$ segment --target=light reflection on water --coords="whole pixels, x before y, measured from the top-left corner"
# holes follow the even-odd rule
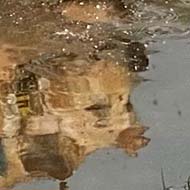
[[[189,62],[190,58],[189,53],[189,45],[187,44],[187,40],[166,40],[166,44],[158,43],[154,44],[151,48],[156,48],[162,52],[155,54],[150,57],[151,64],[156,66],[155,68],[140,75],[146,78],[152,79],[152,81],[142,83],[142,84],[135,89],[132,98],[132,103],[133,102],[139,118],[142,123],[152,128],[146,134],[153,140],[146,149],[143,149],[137,159],[129,159],[123,154],[117,151],[111,150],[109,154],[110,158],[105,160],[102,158],[106,158],[106,153],[102,151],[90,157],[82,168],[79,169],[70,181],[70,185],[72,189],[83,190],[91,189],[95,190],[102,189],[116,189],[120,190],[127,189],[131,190],[138,189],[144,190],[151,189],[162,190],[161,179],[161,167],[164,168],[166,183],[168,186],[173,185],[180,189],[181,186],[185,184],[187,178],[190,174],[190,167],[189,163],[190,157],[189,148],[189,135],[190,131],[189,124],[189,111],[190,105],[189,100],[190,84],[189,71],[190,67]],[[157,104],[153,103],[156,99]]]
[[[165,176],[167,185],[182,186],[190,174],[190,164],[189,166],[190,155],[188,150],[189,138],[189,100],[189,68],[189,62],[190,58],[188,53],[189,47],[187,40],[166,40],[166,44],[158,43],[149,48],[160,50],[160,52],[150,56],[151,65],[155,66],[147,72],[140,75],[143,77],[152,79],[152,81],[145,82],[136,88],[133,94],[132,99],[139,118],[142,123],[152,128],[146,134],[153,140],[147,148],[142,150],[138,158],[134,159],[129,158],[121,152],[112,149],[99,151],[90,156],[69,181],[69,186],[74,190],[86,190],[91,189],[95,190],[102,189],[114,189],[122,190],[126,188],[130,190],[139,189],[154,189],[158,190],[161,189],[160,171],[162,166],[164,168]],[[156,99],[157,104],[153,103]]]
[[[189,105],[188,101],[189,87],[189,65],[188,63],[190,59],[188,49],[187,40],[182,40],[178,41],[172,40],[164,40],[167,38],[187,38],[189,35],[189,25],[187,22],[189,19],[190,13],[189,9],[182,4],[177,4],[169,2],[170,7],[167,3],[149,3],[147,0],[147,7],[140,3],[136,13],[136,17],[142,17],[138,20],[133,19],[133,23],[121,25],[121,28],[131,27],[131,39],[137,39],[144,42],[149,42],[150,46],[150,50],[159,50],[160,52],[150,57],[152,68],[141,76],[152,80],[152,82],[143,83],[134,91],[133,98],[133,103],[140,119],[142,123],[151,127],[151,129],[148,133],[152,140],[152,142],[149,147],[143,150],[139,158],[133,160],[128,158],[123,154],[114,150],[109,151],[109,159],[103,151],[96,153],[89,158],[69,182],[72,190],[105,189],[114,189],[122,190],[126,188],[129,190],[138,189],[160,189],[160,168],[164,167],[167,173],[166,177],[169,183],[174,184],[180,184],[189,174],[190,168],[189,164],[190,156],[188,152],[188,138],[189,131],[188,127],[189,119]],[[21,184],[14,188],[16,190],[47,190],[58,189],[58,183],[46,180],[29,184]],[[188,1],[182,1],[187,7]],[[112,177],[116,180],[109,181]],[[154,104],[156,99],[157,105]],[[151,45],[153,41],[155,44]],[[104,159],[106,156],[106,162]]]

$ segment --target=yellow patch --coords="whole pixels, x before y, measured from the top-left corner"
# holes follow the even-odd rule
[[[17,95],[16,93],[17,100],[17,104],[20,114],[22,117],[26,117],[31,111],[30,112],[30,107],[29,103],[30,99],[29,95],[25,93],[18,93]]]

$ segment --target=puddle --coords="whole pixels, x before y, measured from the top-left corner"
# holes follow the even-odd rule
[[[166,173],[177,170],[171,169],[180,164],[179,159],[186,158],[183,162],[187,162],[188,153],[184,153],[188,130],[186,125],[188,104],[183,105],[188,96],[188,44],[185,39],[189,36],[188,19],[190,8],[187,1],[137,1],[133,2],[97,1],[48,1],[37,2],[12,0],[5,2],[0,2],[0,34],[0,55],[1,59],[0,64],[1,108],[0,112],[2,144],[6,161],[3,175],[0,180],[1,187],[17,190],[46,189],[67,189],[64,183],[66,179],[71,189],[144,189],[160,187],[160,168],[166,166]],[[172,183],[177,183],[177,176],[171,175],[167,179]],[[183,178],[189,170],[183,173],[184,164],[179,175]],[[175,148],[171,148],[171,144],[176,144]],[[151,138],[153,142],[149,144]]]
[[[190,173],[189,162],[190,155],[187,147],[189,136],[189,121],[188,117],[189,111],[189,104],[188,100],[189,88],[189,47],[187,39],[181,40],[170,40],[166,40],[166,44],[158,42],[149,48],[160,50],[160,53],[150,55],[150,63],[153,68],[144,73],[140,74],[140,76],[150,80],[142,83],[132,92],[131,100],[137,113],[139,121],[145,125],[150,127],[146,134],[152,140],[146,149],[141,150],[139,155],[136,159],[126,158],[125,153],[111,149],[99,151],[87,158],[87,160],[69,181],[69,184],[72,189],[91,189],[96,190],[101,189],[128,189],[132,190],[137,189],[162,189],[161,176],[161,167],[164,168],[165,181],[167,186],[173,186],[173,189],[182,189],[185,184]]]
[[[189,104],[188,100],[189,86],[189,76],[188,71],[189,67],[188,40],[184,39],[185,40],[166,40],[166,44],[158,43],[154,45],[154,48],[161,50],[161,52],[150,57],[150,62],[155,65],[155,69],[153,69],[148,72],[143,74],[144,77],[152,79],[152,82],[143,83],[135,90],[132,98],[135,103],[136,110],[139,114],[140,120],[146,125],[153,126],[149,132],[149,136],[153,139],[145,154],[148,155],[140,159],[144,164],[140,167],[142,171],[149,167],[150,175],[156,176],[147,182],[145,179],[141,184],[146,184],[149,188],[153,188],[157,178],[158,181],[160,174],[160,167],[163,167],[165,171],[165,177],[167,180],[167,184],[177,186],[183,185],[189,175],[189,153],[186,146],[188,144],[189,122],[188,116],[189,112]],[[141,93],[141,100],[137,99]],[[154,103],[155,99],[157,102],[156,106]],[[147,107],[150,109],[145,109]],[[138,187],[133,186],[134,188]],[[139,170],[135,172],[139,172]]]

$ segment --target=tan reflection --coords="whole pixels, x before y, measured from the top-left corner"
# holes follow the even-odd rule
[[[65,70],[63,75],[60,75],[59,80],[54,80],[42,77],[32,78],[33,74],[24,70],[22,66],[17,67],[15,71],[17,73],[11,83],[8,96],[4,97],[6,101],[4,106],[3,135],[2,141],[4,148],[8,166],[7,164],[6,178],[4,178],[4,185],[8,185],[35,177],[48,177],[63,180],[72,175],[73,170],[75,170],[88,154],[98,149],[108,147],[115,147],[124,148],[129,155],[136,156],[138,149],[147,145],[150,140],[142,136],[147,128],[141,128],[136,121],[132,106],[128,99],[132,86],[132,78],[129,74],[127,68],[110,62],[100,61],[95,64],[88,65],[82,76],[80,71],[82,67],[76,67],[76,63],[70,62],[67,63],[72,69]],[[36,84],[31,80],[38,80]]]
[[[36,5],[31,13],[33,18],[41,18],[38,20],[32,19],[26,10],[22,14],[28,19],[26,23],[17,27],[13,25],[6,25],[12,18],[4,17],[5,21],[0,31],[5,28],[15,32],[5,36],[1,40],[17,45],[3,45],[0,49],[0,55],[3,59],[0,75],[1,103],[0,111],[2,144],[6,160],[6,170],[0,181],[0,186],[5,187],[14,185],[20,182],[27,182],[34,178],[40,178],[57,179],[63,181],[71,175],[85,159],[88,155],[98,149],[109,147],[122,148],[129,156],[136,156],[139,149],[147,145],[150,140],[142,135],[148,128],[140,126],[136,119],[132,104],[129,99],[135,77],[135,72],[148,70],[148,61],[145,51],[144,45],[138,42],[131,42],[125,34],[117,30],[114,26],[110,27],[102,22],[110,18],[108,12],[113,10],[118,11],[114,8],[115,4],[111,4],[109,11],[104,15],[98,13],[102,23],[93,25],[90,31],[88,20],[77,25],[75,21],[80,18],[81,13],[78,9],[78,5],[72,4],[71,8],[77,11],[76,18],[72,18],[73,15],[66,15],[70,20],[64,19],[64,15],[59,19],[53,15],[61,10],[54,7],[50,9],[40,8]],[[20,12],[21,5],[15,7],[13,2],[4,6],[16,12]],[[31,31],[26,31],[25,26],[33,25]],[[60,189],[68,188],[61,182]],[[89,21],[93,24],[94,20],[90,16]],[[63,31],[62,25],[69,27]],[[69,36],[63,33],[69,31]],[[95,5],[90,2],[89,7]],[[94,11],[99,7],[95,9],[89,9]]]

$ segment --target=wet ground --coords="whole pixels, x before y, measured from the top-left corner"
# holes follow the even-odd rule
[[[86,59],[92,62],[102,59],[106,59],[123,64],[128,64],[129,69],[132,64],[131,71],[135,72],[138,67],[136,60],[141,64],[142,70],[146,70],[146,59],[144,54],[137,54],[137,59],[131,62],[125,62],[125,57],[122,52],[126,47],[122,44],[127,43],[131,44],[131,40],[143,43],[148,47],[150,66],[149,71],[139,74],[145,81],[136,87],[131,95],[131,100],[137,114],[138,120],[145,126],[149,126],[150,130],[145,135],[152,139],[148,147],[142,150],[137,158],[128,157],[122,150],[110,149],[99,150],[95,153],[91,154],[68,181],[69,186],[71,190],[86,189],[119,189],[161,189],[160,171],[163,166],[168,184],[175,185],[179,185],[183,184],[189,174],[189,165],[188,140],[189,136],[188,115],[189,71],[189,25],[188,21],[190,9],[188,1],[136,1],[136,3],[126,4],[128,12],[121,14],[119,18],[114,15],[118,15],[117,11],[111,12],[113,21],[100,12],[95,17],[84,17],[79,14],[75,15],[71,14],[72,10],[76,10],[75,4],[66,12],[62,14],[68,14],[73,18],[83,21],[87,19],[89,23],[94,23],[97,18],[102,18],[101,22],[111,23],[111,30],[115,34],[106,32],[110,30],[110,26],[100,24],[102,37],[92,36],[97,29],[96,26],[78,25],[82,28],[78,29],[76,23],[69,23],[69,30],[65,30],[64,26],[61,29],[58,21],[56,24],[51,21],[51,14],[58,14],[61,9],[55,9],[56,11],[52,13],[49,9],[46,10],[41,21],[48,20],[47,28],[44,31],[44,25],[37,25],[40,20],[29,20],[34,27],[33,30],[29,30],[22,25],[19,13],[17,18],[13,15],[13,19],[7,18],[7,23],[2,18],[2,25],[1,32],[8,26],[10,30],[16,31],[7,35],[3,35],[2,39],[2,43],[16,43],[17,47],[5,48],[7,52],[10,48],[14,55],[14,50],[18,51],[13,59],[16,63],[19,60],[27,60],[27,55],[34,57],[40,53],[49,52],[55,47],[58,52],[62,49],[71,50],[75,52],[80,59]],[[18,190],[45,189],[43,190],[59,189],[58,182],[45,180],[38,181],[34,181],[29,184],[20,184],[12,189]],[[73,45],[69,45],[77,38],[76,33],[82,31],[83,35],[82,42],[78,41],[81,49],[72,49]],[[83,33],[83,27],[92,27],[90,35],[94,38],[91,43],[88,35]],[[97,44],[98,40],[112,38],[112,41],[107,44]],[[36,38],[28,40],[27,36],[35,32],[41,36],[34,35]],[[68,46],[62,48],[62,43],[58,43],[60,39],[67,42]],[[24,18],[30,18],[30,13],[23,10]],[[133,53],[128,52],[128,58],[135,58]],[[127,36],[123,37],[120,31],[124,31]],[[32,11],[31,14],[38,15],[41,13]],[[133,49],[132,46],[126,46],[128,50]],[[114,58],[110,55],[108,51],[114,54]],[[75,33],[70,33],[70,30],[75,30]],[[43,33],[46,37],[40,38]],[[69,44],[68,42],[68,36],[71,40]],[[90,42],[85,43],[81,43],[86,40]],[[114,50],[119,47],[119,52]],[[21,30],[24,34],[22,39]],[[4,15],[13,13],[9,12]],[[20,24],[20,28],[16,26]],[[23,50],[23,45],[26,46]]]
[[[148,135],[152,140],[149,146],[140,153],[139,157],[135,159],[127,158],[122,152],[114,150],[108,150],[100,151],[89,157],[85,163],[68,182],[73,189],[91,189],[95,190],[102,189],[120,189],[118,190],[128,189],[132,190],[137,189],[154,189],[158,190],[162,189],[161,178],[161,168],[164,168],[166,183],[168,186],[173,185],[177,189],[181,189],[190,174],[190,169],[189,162],[190,158],[189,149],[189,112],[189,81],[189,62],[190,58],[189,53],[189,39],[182,40],[166,40],[167,43],[159,42],[150,47],[159,50],[160,52],[151,56],[150,59],[152,66],[151,70],[140,75],[151,80],[143,83],[134,90],[132,97],[132,101],[138,114],[140,121],[151,128],[148,132]]]

